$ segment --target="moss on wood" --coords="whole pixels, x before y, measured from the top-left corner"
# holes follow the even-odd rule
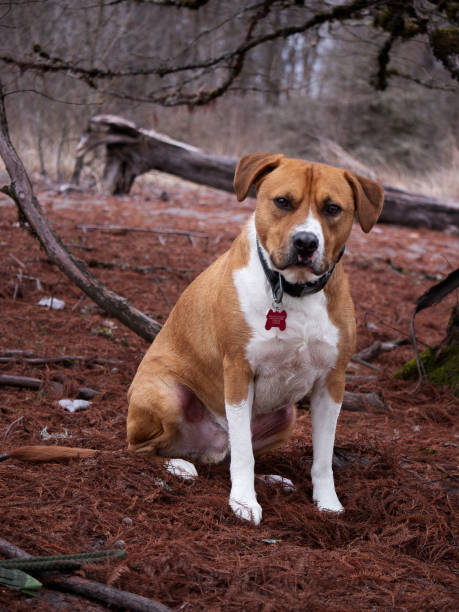
[[[446,334],[442,341],[437,347],[429,348],[420,354],[420,359],[428,379],[433,383],[439,386],[451,388],[453,394],[459,397],[459,304],[456,304],[453,308],[447,325]],[[412,359],[393,375],[395,378],[407,380],[417,378],[418,374],[416,359]]]
[[[447,60],[449,56],[459,54],[459,28],[455,27],[449,28],[439,28],[430,35],[431,43],[435,56],[439,59],[443,61]]]

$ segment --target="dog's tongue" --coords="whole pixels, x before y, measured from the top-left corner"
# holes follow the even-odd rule
[[[311,264],[316,260],[318,255],[316,251],[315,253],[308,257],[305,257],[299,254],[297,256],[297,263],[300,264]]]

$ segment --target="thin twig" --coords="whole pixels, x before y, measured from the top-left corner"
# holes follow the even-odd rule
[[[3,440],[6,440],[7,437],[14,425],[19,422],[24,418],[24,415],[21,415],[21,416],[14,420],[8,427],[5,432],[4,437],[3,435]]]
[[[42,291],[43,289],[41,281],[38,277],[34,277],[26,275],[23,275],[23,278],[29,280],[35,281],[37,291]]]
[[[415,322],[416,310],[412,316],[410,326],[410,338],[415,356],[418,374],[418,378],[417,382],[415,386],[411,392],[413,393],[417,391],[426,375],[424,365],[420,357],[419,348],[418,350],[415,331]]]
[[[169,308],[170,309],[172,309],[172,306],[170,302],[159,281],[159,280],[156,275],[153,275],[153,278],[158,289],[161,295]]]
[[[357,363],[366,367],[370,369],[376,370],[380,370],[380,368],[364,360],[359,358],[359,357],[355,355],[351,357],[351,361]]]
[[[147,274],[151,272],[158,271],[169,272],[180,275],[192,273],[196,272],[190,268],[175,268],[170,266],[160,265],[156,265],[134,266],[124,262],[115,262],[103,261],[91,259],[85,263],[91,268],[96,268],[113,269],[117,268],[123,271],[132,271],[141,274]],[[54,263],[47,259],[41,260],[49,263]]]
[[[85,295],[81,295],[75,304],[72,306],[71,310],[73,313],[76,309],[84,300],[86,296]]]
[[[16,276],[18,280],[15,284],[13,295],[13,301],[15,301],[17,297],[22,284],[22,269],[19,269],[19,271],[17,275]]]
[[[198,238],[208,239],[208,235],[203,233],[186,230],[164,229],[157,229],[136,227],[113,225],[82,224],[81,224],[76,227],[85,231],[96,231],[94,230],[109,232],[132,232],[151,233],[169,235],[183,235],[189,238],[193,237]]]
[[[10,259],[11,258],[22,268],[24,269],[26,267],[24,263],[17,258],[16,256],[11,253],[9,255]]]

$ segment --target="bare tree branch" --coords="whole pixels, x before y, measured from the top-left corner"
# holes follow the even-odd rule
[[[197,10],[203,6],[209,3],[210,0],[135,0],[140,4],[148,4],[158,6],[170,7],[185,8],[193,10]],[[132,1],[130,0],[112,0],[111,2],[107,2],[104,6],[111,6]]]
[[[0,189],[15,201],[19,209],[22,222],[27,222],[31,229],[42,245],[50,259],[81,289],[102,308],[123,323],[137,334],[149,341],[153,339],[161,327],[159,323],[130,305],[127,299],[106,288],[101,282],[90,274],[84,263],[74,258],[67,250],[60,239],[53,231],[44,215],[40,204],[34,194],[30,180],[25,169],[10,140],[2,86],[0,81],[0,153],[12,183]]]
[[[281,39],[285,39],[335,21],[343,22],[374,13],[374,26],[388,31],[390,35],[379,55],[379,71],[374,83],[379,90],[387,87],[388,79],[393,74],[388,68],[390,50],[395,40],[405,41],[416,35],[428,33],[429,23],[423,12],[417,13],[413,2],[383,2],[379,0],[355,0],[336,5],[327,10],[314,10],[303,23],[279,27],[255,36],[254,32],[258,24],[265,19],[276,4],[281,12],[290,9],[294,6],[299,10],[298,3],[275,0],[266,0],[244,8],[244,13],[252,12],[243,40],[225,51],[206,58],[182,63],[156,64],[121,70],[97,67],[87,67],[49,53],[37,44],[32,48],[39,60],[18,58],[3,54],[0,58],[5,63],[16,66],[23,72],[34,71],[42,74],[62,73],[85,82],[89,87],[97,89],[103,80],[116,82],[116,89],[105,88],[103,93],[128,100],[153,103],[166,106],[189,105],[203,105],[223,95],[231,86],[241,73],[248,53],[265,44]],[[219,67],[227,72],[218,85],[204,90],[200,82],[194,91],[183,92],[184,83],[175,83],[165,86],[169,91],[159,94],[157,90],[150,95],[141,97],[120,89],[119,79],[150,76],[163,77],[180,74],[193,74],[195,79],[215,70]],[[436,54],[443,53],[443,64],[455,77],[455,61],[443,51],[445,37],[432,34],[429,39]],[[208,3],[201,0],[154,0],[144,1],[148,4],[198,9]],[[222,21],[219,27],[231,20],[239,18],[242,12],[239,8],[230,18]],[[436,12],[443,15],[441,7],[437,7]],[[311,7],[303,6],[304,10],[311,11]]]
[[[390,52],[397,38],[392,32],[388,38],[384,43],[378,55],[378,59],[379,69],[375,81],[375,89],[382,91],[386,89],[388,85],[388,79],[389,75],[388,71],[388,67],[390,60]]]
[[[0,57],[0,61],[17,68],[23,73],[29,71],[41,74],[61,74],[82,81],[89,87],[111,96],[126,100],[170,106],[188,105],[195,106],[205,105],[226,93],[242,73],[248,54],[263,45],[318,29],[323,24],[336,22],[356,24],[354,20],[373,17],[373,28],[385,30],[389,35],[379,53],[377,75],[370,80],[376,89],[383,90],[397,73],[389,68],[390,52],[396,40],[401,44],[419,35],[425,35],[431,51],[453,78],[459,79],[459,35],[456,27],[449,27],[457,22],[457,8],[451,7],[449,2],[434,3],[411,0],[407,2],[374,0],[355,0],[331,6],[324,10],[310,4],[289,0],[266,0],[243,7],[237,7],[231,15],[223,19],[215,26],[199,33],[194,42],[232,22],[241,30],[242,15],[246,23],[245,33],[242,38],[232,37],[229,48],[200,59],[181,61],[175,58],[165,63],[150,58],[147,65],[122,69],[101,66],[102,60],[96,65],[85,66],[80,60],[68,59],[49,52],[38,44],[34,44],[32,50],[37,58],[25,58],[3,53]],[[126,79],[149,76],[163,78],[183,74],[183,82],[173,81],[147,95],[140,96],[132,92],[131,81],[125,88]],[[159,7],[172,7],[197,11],[208,4],[210,0],[139,0],[138,3]],[[272,28],[255,35],[257,27],[276,7],[276,18],[271,22],[278,24],[280,14],[290,16],[291,24]],[[214,81],[217,69],[223,70],[224,74],[211,89],[203,78],[210,74]],[[298,18],[292,21],[292,10],[308,12],[308,18],[298,25]],[[132,3],[134,0],[115,0],[101,4],[105,7]],[[193,47],[188,44],[178,52],[181,57],[188,58]],[[101,88],[102,81],[110,82],[111,87]],[[197,81],[193,90],[189,88],[191,81]],[[423,85],[423,81],[413,78],[414,82]],[[85,8],[98,8],[100,4],[94,5]],[[222,34],[222,40],[228,40]]]

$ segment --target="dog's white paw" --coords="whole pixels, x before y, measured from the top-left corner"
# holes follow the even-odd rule
[[[235,514],[240,518],[248,521],[254,523],[252,524],[257,525],[261,522],[262,514],[262,509],[255,498],[248,500],[236,499],[230,496],[229,504]]]
[[[278,475],[271,474],[267,475],[256,475],[256,478],[274,486],[279,485],[281,486],[283,490],[287,492],[291,492],[295,491],[295,487],[293,483],[290,479]]]
[[[321,491],[319,495],[314,489],[313,500],[315,501],[318,508],[321,511],[340,513],[344,511],[344,508],[340,502],[338,498],[334,489],[329,490]]]
[[[167,471],[172,474],[180,477],[184,479],[195,479],[198,475],[195,465],[190,462],[180,458],[173,458],[165,462],[164,466]]]

